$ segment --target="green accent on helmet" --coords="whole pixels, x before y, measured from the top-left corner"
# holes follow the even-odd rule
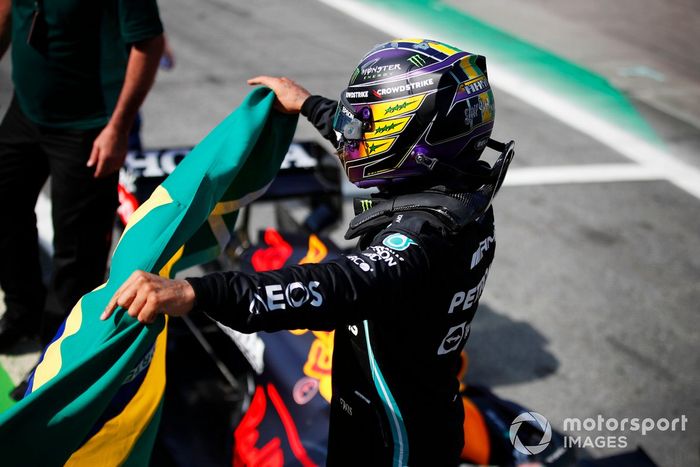
[[[393,122],[393,123],[385,125],[376,129],[374,134],[378,134],[390,131],[399,126],[400,126],[400,123]]]
[[[388,144],[388,142],[385,142],[380,144],[376,144],[372,143],[369,147],[368,150],[368,154],[370,154],[376,150]]]
[[[400,104],[396,104],[395,106],[388,107],[385,111],[385,115],[399,111],[404,109],[410,105],[411,104],[415,102],[415,100],[411,101],[405,101]]]
[[[407,59],[410,63],[417,67],[421,67],[425,65],[426,63],[425,59],[420,55],[419,54],[415,54]]]

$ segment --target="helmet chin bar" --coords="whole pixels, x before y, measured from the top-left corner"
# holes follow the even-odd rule
[[[492,166],[480,173],[471,172],[467,172],[451,164],[446,163],[435,158],[429,157],[414,150],[411,154],[417,163],[428,168],[428,170],[440,178],[454,178],[456,173],[462,179],[485,184],[493,184],[496,192],[500,189],[509,166],[515,154],[514,148],[515,142],[511,140],[509,143],[503,143],[490,139],[486,142],[488,147],[501,153],[497,160]]]

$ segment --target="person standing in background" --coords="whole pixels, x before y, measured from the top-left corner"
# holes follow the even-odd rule
[[[0,0],[0,59],[12,44],[12,75],[14,90],[12,101],[0,126],[0,197],[3,201],[3,224],[0,230],[0,284],[5,294],[6,311],[0,322],[0,352],[5,352],[22,338],[40,335],[42,346],[48,344],[62,321],[81,296],[103,282],[117,201],[118,172],[126,156],[128,135],[136,114],[153,83],[163,51],[163,30],[155,0]],[[52,217],[54,229],[54,250],[52,274],[47,290],[42,283],[34,208],[40,191],[49,174],[51,178]]]

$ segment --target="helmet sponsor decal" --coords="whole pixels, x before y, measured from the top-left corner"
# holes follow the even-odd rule
[[[419,89],[430,86],[434,86],[434,78],[428,78],[423,80],[415,82],[409,82],[405,84],[390,86],[385,87],[377,89],[377,93],[381,96],[384,96],[393,94],[402,93]]]
[[[378,125],[374,132],[372,132],[376,135],[377,134],[389,132],[397,132],[401,130],[396,130],[394,129],[400,125],[400,124],[396,122],[385,122],[381,125]]]
[[[413,104],[417,102],[416,100],[404,100],[403,102],[388,106],[384,110],[384,114],[391,114],[397,112],[404,113],[400,111],[410,112],[409,108],[412,108]]]
[[[482,122],[489,122],[494,120],[495,112],[493,101],[493,97],[489,87],[489,92],[479,94],[479,107],[482,113]]]
[[[352,76],[351,85],[361,74],[361,79],[364,81],[380,78],[390,77],[404,72],[400,63],[389,63],[385,65],[377,65],[380,60],[378,57],[362,64],[357,69],[357,73]]]
[[[346,91],[345,93],[345,97],[349,99],[363,98],[367,98],[369,94],[369,91],[365,90],[366,91]]]
[[[463,82],[459,84],[456,91],[449,109],[450,111],[457,103],[465,101],[470,102],[472,97],[479,96],[481,104],[477,104],[482,110],[492,106],[491,102],[487,93],[491,90],[490,85],[484,76],[477,77],[478,78]],[[486,99],[482,98],[483,95]]]
[[[370,79],[389,76],[393,74],[392,72],[402,72],[401,64],[395,63],[397,64],[392,64],[380,66],[369,66],[362,69],[362,74],[363,78]]]
[[[430,46],[428,42],[429,41],[421,40],[422,41],[412,46],[414,49],[426,51],[430,49]]]
[[[464,123],[468,130],[470,131],[475,128],[493,121],[493,105],[486,92],[474,98],[466,99],[466,105],[464,109]]]
[[[395,119],[390,119],[375,123],[374,131],[365,133],[365,139],[372,139],[378,137],[384,137],[394,135],[402,132],[413,116],[408,116]]]
[[[372,104],[371,107],[374,121],[377,122],[386,118],[391,118],[414,112],[421,106],[427,94],[422,94],[404,98],[396,99],[384,102]]]
[[[427,62],[426,61],[420,54],[415,54],[407,59],[408,62],[414,66],[419,68],[425,66]]]
[[[388,236],[384,239],[382,243],[389,248],[396,251],[404,251],[412,245],[416,242],[409,238],[405,235],[400,233],[395,233]]]
[[[356,118],[355,117],[355,115],[348,109],[343,105],[340,105],[339,108],[342,114],[350,119]]]
[[[488,82],[484,76],[480,76],[475,79],[463,82],[458,86],[457,92],[455,97],[455,101],[463,100],[463,98],[471,96],[482,92],[490,88],[490,86]]]
[[[385,139],[379,139],[369,140],[360,145],[359,151],[360,153],[360,157],[366,157],[378,155],[388,151],[392,146],[396,138],[389,138]]]

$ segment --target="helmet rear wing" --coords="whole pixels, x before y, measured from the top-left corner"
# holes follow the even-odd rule
[[[502,143],[490,138],[487,143],[488,147],[501,153],[495,163],[490,167],[483,161],[471,171],[464,170],[446,162],[418,153],[413,154],[416,163],[425,166],[430,171],[442,179],[454,179],[456,175],[461,181],[493,185],[494,189],[494,195],[501,187],[510,164],[515,154],[514,148],[515,142]]]
[[[501,153],[499,157],[490,170],[490,176],[495,180],[494,197],[502,185],[505,179],[506,173],[515,154],[515,142],[512,140],[507,143],[502,143],[489,138],[489,140],[486,146]]]

